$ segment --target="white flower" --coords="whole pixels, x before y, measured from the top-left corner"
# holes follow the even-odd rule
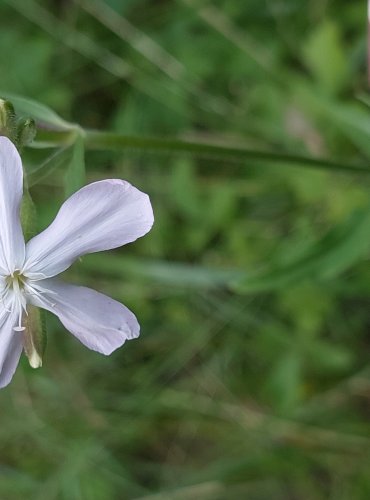
[[[139,326],[134,314],[123,305],[112,299],[91,289],[67,284],[54,278],[81,256],[89,253],[116,248],[133,241],[147,233],[154,221],[152,208],[148,196],[123,180],[105,180],[89,184],[71,196],[62,206],[52,224],[41,233],[25,244],[20,221],[20,207],[23,189],[23,171],[20,156],[11,141],[5,137],[0,138],[0,387],[6,386],[11,380],[19,361],[24,344],[25,326],[28,305],[37,306],[52,312],[73,335],[89,348],[108,355],[128,340],[139,336]],[[30,357],[30,363],[35,367],[40,366],[41,362],[36,352],[34,358]]]

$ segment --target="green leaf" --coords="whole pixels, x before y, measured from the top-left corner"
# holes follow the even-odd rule
[[[340,104],[335,100],[319,92],[303,82],[299,89],[300,100],[305,103],[305,107],[319,117],[325,119],[330,126],[340,131],[361,151],[368,157],[370,157],[370,119],[369,110],[355,102],[341,102]]]
[[[232,286],[238,292],[245,293],[265,292],[278,289],[282,287],[297,283],[303,280],[320,280],[333,278],[348,268],[367,253],[370,247],[370,207],[364,210],[353,214],[348,220],[329,231],[323,238],[307,249],[301,257],[283,266],[273,267],[257,275],[244,276],[241,280],[236,281]]]
[[[76,139],[75,143],[72,147],[72,154],[67,170],[64,181],[65,189],[65,194],[67,198],[69,196],[86,184],[85,160],[84,155],[84,142],[83,137],[79,135]]]
[[[5,98],[13,104],[17,113],[32,117],[39,123],[49,125],[62,129],[68,129],[75,128],[75,125],[66,121],[45,105],[41,104],[36,101],[13,94],[6,92],[0,91],[0,96]]]
[[[370,113],[355,105],[349,104],[341,104],[340,106],[334,102],[325,102],[321,101],[321,112],[325,113],[329,118],[352,142],[359,150],[366,154],[367,157],[370,157]]]
[[[240,271],[235,270],[215,269],[205,267],[198,265],[194,265],[163,261],[143,259],[132,257],[123,257],[119,255],[111,255],[108,259],[103,255],[97,254],[86,257],[82,260],[82,268],[87,271],[100,272],[109,276],[119,278],[126,278],[129,276],[139,277],[162,284],[179,287],[202,289],[206,288],[225,287],[233,280],[240,275]]]
[[[276,410],[280,412],[286,412],[294,408],[302,395],[302,367],[301,358],[298,352],[292,350],[278,357],[270,372],[267,376],[267,380],[264,389],[266,393],[273,402]]]
[[[335,93],[342,89],[344,83],[347,75],[347,61],[344,50],[340,32],[337,25],[332,21],[324,20],[310,35],[309,39],[304,48],[304,55],[306,63],[321,86],[330,93]]]
[[[312,363],[316,371],[321,370],[325,375],[329,372],[336,372],[340,373],[350,368],[354,361],[354,357],[349,348],[339,345],[333,345],[333,342],[329,342],[321,339],[316,340],[310,347]]]

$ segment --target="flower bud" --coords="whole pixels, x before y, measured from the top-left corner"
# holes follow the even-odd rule
[[[35,121],[31,118],[22,118],[18,121],[16,131],[16,143],[19,150],[28,145],[32,142],[36,135],[36,126]]]
[[[9,137],[12,141],[14,139],[15,129],[15,111],[13,105],[8,101],[0,98],[0,135]]]

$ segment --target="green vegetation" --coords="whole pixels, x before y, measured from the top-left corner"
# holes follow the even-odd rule
[[[134,310],[142,326],[142,336],[106,358],[84,348],[51,316],[47,316],[48,342],[43,369],[33,371],[25,357],[11,385],[0,393],[0,499],[69,500],[327,500],[368,500],[370,496],[370,103],[366,77],[366,2],[310,0],[177,0],[173,2],[148,0],[7,0],[0,5],[0,97],[10,98],[19,114],[36,119],[37,138],[23,153],[31,194],[37,208],[39,230],[51,221],[62,200],[85,183],[102,178],[123,177],[151,196],[156,219],[155,226],[145,238],[116,251],[88,256],[68,271],[68,278],[105,292]]]

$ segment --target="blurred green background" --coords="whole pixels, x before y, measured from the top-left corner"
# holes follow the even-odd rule
[[[113,252],[86,257],[67,272],[69,279],[89,285],[123,302],[135,312],[142,326],[142,336],[107,358],[83,348],[52,316],[48,317],[49,341],[43,370],[33,371],[24,358],[12,384],[0,393],[0,499],[69,500],[162,499],[341,500],[370,498],[370,269],[369,265],[370,235],[370,121],[366,74],[366,1],[336,0],[174,0],[7,0],[0,3],[0,92],[20,95],[47,105],[69,122],[126,136],[172,138],[245,149],[245,159],[233,153],[198,154],[194,145],[181,154],[174,145],[158,149],[133,140],[123,147],[86,147],[85,157],[87,181],[112,177],[124,178],[151,196],[156,219],[154,228],[143,240]],[[40,230],[50,222],[67,193],[79,184],[78,148],[72,146],[73,161],[64,150],[28,148],[23,157],[33,183],[31,192],[38,209]],[[254,151],[272,152],[271,157],[255,155]],[[310,164],[307,158],[327,158]]]

